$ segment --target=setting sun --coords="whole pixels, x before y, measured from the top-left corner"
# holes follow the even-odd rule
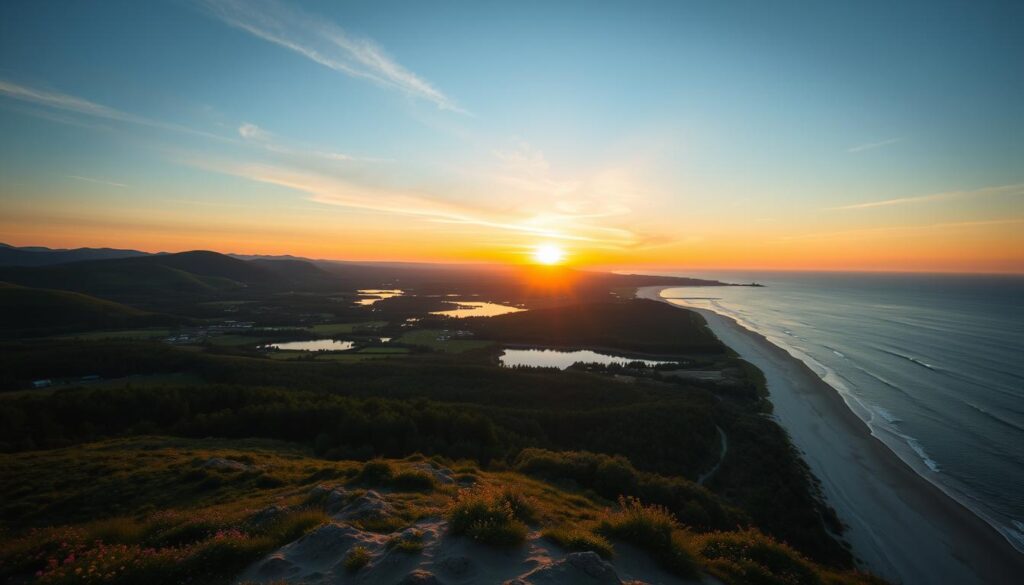
[[[557,246],[550,244],[543,244],[536,247],[533,254],[533,258],[536,263],[547,265],[554,265],[561,264],[564,260],[565,254],[564,250]]]

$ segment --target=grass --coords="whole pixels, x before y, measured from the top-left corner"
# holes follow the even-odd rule
[[[484,485],[461,491],[447,513],[449,529],[453,534],[466,536],[478,542],[496,546],[511,546],[520,544],[525,540],[528,531],[526,523],[535,519],[535,510],[531,501],[519,491],[507,486],[501,488]]]
[[[301,447],[274,441],[142,437],[104,441],[69,448],[0,455],[0,582],[21,582],[38,572],[38,583],[216,583],[234,580],[252,562],[330,520],[322,509],[323,501],[310,496],[313,486],[345,486],[354,497],[370,486],[380,488],[393,512],[353,524],[358,528],[383,534],[389,549],[418,555],[430,541],[425,534],[409,527],[424,518],[445,516],[450,532],[492,546],[515,546],[527,540],[530,525],[566,551],[591,551],[612,559],[615,541],[631,542],[673,573],[690,579],[702,571],[729,585],[753,583],[772,585],[860,585],[882,582],[856,572],[837,572],[813,563],[789,547],[755,530],[696,532],[682,528],[669,511],[624,498],[617,509],[608,512],[602,499],[573,492],[515,472],[481,470],[476,463],[432,458],[429,463],[476,479],[474,486],[460,490],[435,484],[429,473],[407,467],[412,462],[429,461],[420,455],[399,461],[378,459],[362,463],[316,459]],[[246,464],[245,471],[223,471],[203,466],[213,456]],[[355,571],[369,563],[368,552],[351,549],[342,564]],[[280,512],[266,515],[271,504]]]
[[[579,526],[564,525],[547,529],[543,532],[543,536],[553,541],[566,550],[574,552],[593,551],[607,560],[613,557],[613,548],[610,542],[605,538]]]
[[[371,322],[349,323],[340,323],[322,324],[314,325],[308,328],[311,332],[328,336],[332,335],[353,333],[358,330],[377,329],[387,325],[388,322],[376,321]]]
[[[690,549],[688,539],[675,518],[666,508],[656,505],[646,506],[634,498],[620,497],[618,510],[611,512],[600,522],[597,531],[604,536],[629,542],[651,553],[664,568],[681,577],[695,579],[698,575],[698,565]]]
[[[172,330],[165,328],[144,328],[142,329],[134,329],[103,331],[93,331],[55,336],[52,338],[61,339],[74,339],[89,340],[112,339],[145,339],[164,338],[169,336]]]
[[[368,565],[372,557],[368,549],[362,546],[356,546],[349,551],[344,560],[344,565],[345,569],[351,572],[356,572]]]
[[[423,532],[414,530],[403,533],[389,540],[386,545],[387,548],[410,554],[419,554],[425,547],[423,540]]]
[[[403,491],[424,492],[432,492],[436,487],[436,483],[431,475],[423,471],[409,470],[405,470],[394,475],[391,480],[391,485],[397,490]]]
[[[425,347],[433,350],[451,353],[459,353],[487,347],[494,343],[488,341],[465,339],[450,339],[441,341],[436,338],[442,335],[443,330],[431,330],[426,329],[410,331],[404,334],[395,341],[400,343]]]
[[[409,348],[395,347],[366,347],[366,348],[359,350],[358,353],[363,354],[371,354],[392,355],[409,354]]]

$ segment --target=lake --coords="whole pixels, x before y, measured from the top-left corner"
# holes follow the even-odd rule
[[[488,302],[460,302],[449,302],[456,305],[456,309],[432,312],[432,315],[444,316],[456,318],[479,317],[490,317],[505,314],[523,311],[525,309]]]
[[[351,341],[345,341],[330,339],[320,339],[318,340],[310,340],[274,343],[261,346],[264,348],[283,350],[312,351],[346,351],[354,348],[355,344]]]
[[[623,365],[634,362],[642,362],[650,367],[660,364],[676,363],[672,361],[643,360],[595,352],[588,350],[519,349],[507,349],[498,357],[501,365],[507,367],[525,366],[532,367],[541,367],[565,369],[578,362],[589,363],[598,363],[606,365],[615,364]]]
[[[356,292],[363,298],[356,301],[357,305],[368,306],[385,299],[400,296],[405,292],[399,289],[361,289]]]

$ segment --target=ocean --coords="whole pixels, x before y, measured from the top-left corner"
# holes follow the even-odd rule
[[[1018,549],[1024,551],[1024,276],[849,273],[711,272],[660,272],[659,274],[710,278],[732,283],[758,282],[765,287],[689,287],[664,290],[661,296],[684,300],[675,302],[714,310],[759,333],[805,363],[841,394],[848,406],[867,423],[873,433],[917,471],[997,528]]]

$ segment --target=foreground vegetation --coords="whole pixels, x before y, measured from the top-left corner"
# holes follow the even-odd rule
[[[61,449],[0,456],[0,513],[5,529],[0,535],[0,580],[11,583],[217,583],[234,577],[267,553],[333,520],[328,486],[345,486],[351,499],[372,488],[386,495],[391,511],[388,516],[356,523],[360,530],[393,534],[387,547],[415,556],[425,545],[422,534],[408,528],[427,522],[444,522],[451,538],[465,537],[485,545],[517,548],[536,529],[552,544],[567,551],[592,550],[614,562],[617,543],[629,543],[681,578],[709,572],[727,583],[835,584],[876,582],[862,575],[826,569],[754,529],[700,531],[676,518],[668,509],[628,497],[615,503],[586,490],[562,488],[510,471],[486,471],[473,462],[415,456],[400,460],[360,462],[325,460],[291,444],[266,441],[202,440],[140,437],[92,443]],[[349,570],[358,571],[373,561],[369,551],[353,546],[343,560]],[[423,469],[450,475],[452,483],[439,482]]]

